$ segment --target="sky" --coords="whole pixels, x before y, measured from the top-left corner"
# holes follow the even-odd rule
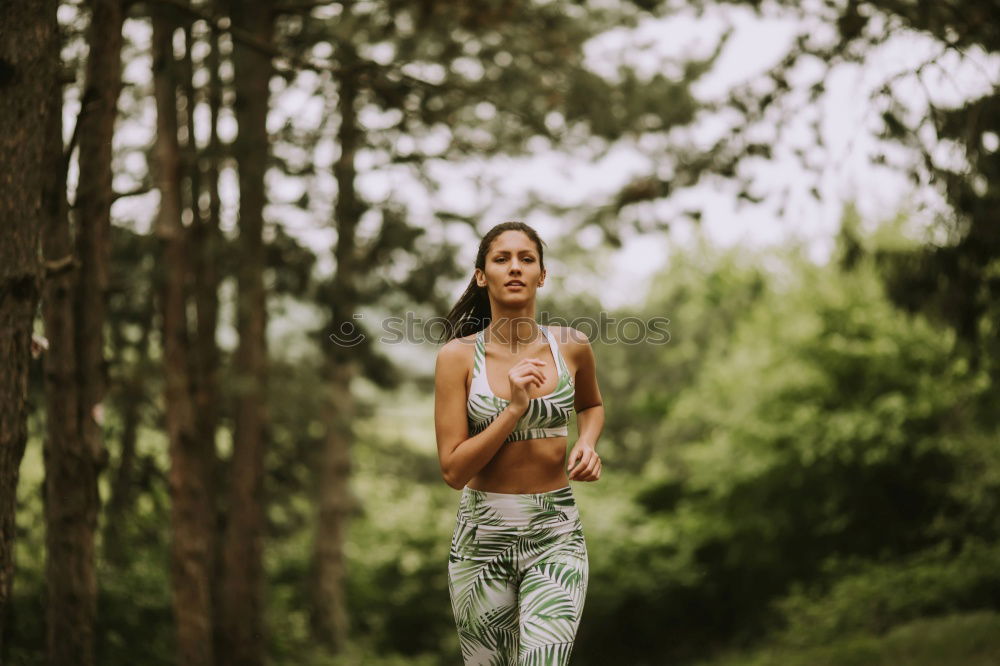
[[[915,193],[909,179],[894,169],[870,165],[867,157],[876,147],[870,131],[878,124],[879,112],[868,100],[869,94],[895,73],[913,68],[937,49],[934,41],[912,33],[900,33],[872,55],[863,66],[846,65],[835,68],[817,110],[828,151],[818,202],[809,193],[812,184],[788,149],[793,145],[811,145],[804,122],[788,127],[783,149],[776,149],[774,159],[752,170],[760,191],[772,193],[762,204],[738,206],[735,189],[713,181],[645,207],[643,213],[671,224],[668,234],[634,234],[612,259],[613,267],[601,274],[602,302],[610,308],[642,302],[650,276],[663,267],[670,250],[691,248],[699,233],[719,247],[761,248],[800,239],[815,262],[829,259],[845,202],[854,201],[868,225],[892,217],[924,197],[930,208],[922,214],[915,212],[912,232],[918,236],[931,223],[931,211],[943,209],[943,202],[932,192]],[[787,51],[799,26],[797,20],[779,17],[761,17],[741,8],[715,8],[698,17],[687,12],[665,19],[649,19],[633,29],[619,28],[597,38],[588,47],[588,62],[593,70],[611,78],[621,62],[649,74],[669,67],[670,59],[685,54],[708,55],[727,26],[736,29],[714,69],[696,84],[693,93],[703,101],[722,97],[731,87],[771,68]],[[630,179],[656,170],[656,161],[625,145],[597,164],[583,164],[554,155],[543,155],[516,169],[508,169],[511,195],[541,182],[557,190],[587,193],[586,200],[604,200]],[[928,78],[936,103],[952,103],[986,92],[991,81],[1000,81],[1000,63],[984,54],[974,54],[970,62],[946,59],[947,74]],[[918,112],[924,105],[924,92],[914,81],[901,81],[901,91]],[[678,215],[687,201],[705,208],[700,230]],[[708,120],[683,133],[707,139],[718,135],[720,128]],[[790,187],[790,201],[783,215],[779,215],[776,193],[783,187]],[[799,71],[802,87],[812,84],[819,71]],[[557,233],[558,221],[538,219],[538,228]],[[505,217],[502,204],[496,218]]]
[[[805,129],[810,113],[796,117],[770,161],[753,167],[756,191],[768,195],[761,204],[738,206],[734,187],[714,180],[672,197],[622,211],[650,223],[670,224],[667,232],[625,234],[623,246],[590,276],[579,276],[579,286],[597,291],[608,309],[636,303],[643,299],[650,276],[662,268],[670,251],[690,249],[700,233],[715,246],[760,248],[799,239],[816,262],[829,258],[844,203],[853,201],[869,225],[925,203],[929,208],[913,214],[913,234],[921,235],[944,204],[929,187],[916,191],[904,175],[890,168],[870,166],[866,157],[877,147],[870,135],[881,111],[869,101],[869,94],[895,73],[912,68],[937,48],[931,39],[900,31],[861,65],[841,65],[833,71],[824,96],[812,112],[819,113],[826,146],[819,202],[808,194],[812,185],[789,150],[812,143]],[[663,169],[654,140],[649,147],[620,141],[601,160],[542,147],[528,156],[444,165],[435,171],[442,189],[433,196],[417,183],[381,171],[359,177],[359,191],[376,200],[391,191],[407,200],[417,217],[432,215],[435,208],[469,212],[485,209],[479,231],[517,215],[530,192],[543,190],[567,206],[584,208],[607,200],[630,179]],[[588,67],[611,79],[620,63],[630,64],[646,75],[675,66],[671,62],[687,54],[707,55],[728,25],[736,29],[714,69],[697,82],[693,93],[705,101],[724,95],[729,88],[769,69],[786,51],[799,25],[796,20],[778,15],[761,17],[741,7],[712,8],[699,17],[685,11],[666,19],[649,19],[632,28],[616,28],[591,40],[586,49]],[[895,83],[918,114],[930,93],[940,105],[980,94],[1000,79],[1000,59],[972,52],[966,60],[952,54],[926,76],[923,87],[910,76]],[[318,177],[311,189],[315,208],[308,213],[273,204],[268,213],[281,217],[284,228],[320,255],[320,270],[332,269],[331,256],[336,237],[328,222],[333,190]],[[311,99],[294,85],[275,93],[268,126],[280,127],[286,117],[317,118],[326,112],[321,98]],[[116,201],[112,214],[140,229],[148,229],[157,209],[157,192]],[[154,132],[155,112],[150,95],[143,97],[138,122],[119,127],[115,140],[119,146],[142,146]],[[539,210],[520,218],[536,227],[548,244],[547,261],[559,268],[559,238],[567,224]],[[709,118],[666,139],[707,142],[727,129],[721,120]],[[234,226],[238,195],[235,173],[228,169],[221,178],[225,228]],[[144,172],[144,157],[135,151],[126,154],[114,186],[125,191],[135,185],[134,174]],[[124,79],[139,86],[149,86],[149,55],[126,56]],[[304,185],[272,174],[267,182],[275,200],[295,200]],[[139,49],[148,44],[149,28],[140,21],[129,20],[126,33]],[[700,229],[685,221],[679,213],[692,203],[705,210]],[[475,179],[485,176],[501,184],[501,195],[490,200]],[[460,260],[471,267],[478,239],[470,230]],[[328,143],[316,145],[312,156],[320,162],[332,162],[336,148]],[[79,106],[70,95],[65,112],[67,138]],[[226,112],[219,129],[224,138],[235,133],[235,120]],[[795,71],[803,88],[817,76],[816,68]],[[778,192],[787,187],[789,199],[782,216],[778,213]],[[580,238],[582,243],[599,243],[599,233]],[[362,113],[362,121],[375,125],[379,118]],[[452,286],[457,298],[468,279]],[[825,27],[818,23],[811,27],[821,38]],[[76,178],[75,161],[70,176],[71,190]],[[298,81],[308,84],[308,73]]]

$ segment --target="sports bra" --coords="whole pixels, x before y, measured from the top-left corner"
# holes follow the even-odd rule
[[[554,336],[550,335],[546,326],[538,326],[548,341],[558,372],[558,382],[554,391],[547,395],[529,399],[528,408],[518,421],[513,431],[505,438],[504,443],[529,439],[567,436],[569,415],[574,407],[575,389],[572,376],[560,352]],[[484,330],[477,333],[473,367],[473,374],[467,402],[468,425],[470,435],[477,434],[486,428],[507,405],[509,401],[496,396],[490,388],[486,370]]]

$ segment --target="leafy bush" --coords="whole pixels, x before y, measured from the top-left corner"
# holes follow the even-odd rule
[[[1000,544],[983,542],[975,539],[967,542],[958,554],[949,553],[946,543],[903,560],[870,564],[851,574],[838,578],[827,591],[809,592],[801,588],[776,603],[787,623],[780,637],[780,643],[792,645],[819,645],[829,643],[844,635],[858,632],[881,634],[894,627],[921,617],[941,615],[962,611],[994,608],[1000,595]]]
[[[899,627],[883,636],[855,635],[840,637],[834,644],[804,648],[777,647],[760,650],[750,655],[732,654],[705,662],[700,666],[901,666],[994,666],[1000,659],[1000,615],[990,611],[918,620]]]

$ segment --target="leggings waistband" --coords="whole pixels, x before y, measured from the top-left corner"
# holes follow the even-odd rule
[[[458,514],[461,519],[473,524],[509,527],[541,526],[580,520],[571,485],[548,492],[516,494],[500,493],[478,490],[465,486],[462,492]]]

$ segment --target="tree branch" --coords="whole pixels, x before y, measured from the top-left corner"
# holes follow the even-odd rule
[[[142,185],[126,192],[114,192],[112,198],[112,203],[120,199],[128,197],[142,195],[158,188],[148,185]]]
[[[232,25],[229,17],[215,14],[209,11],[196,7],[191,6],[186,0],[148,0],[149,2],[173,8],[197,19],[204,20],[217,32],[227,32],[237,41],[273,59],[284,59],[291,65],[278,68],[285,72],[292,72],[303,69],[319,72],[327,71],[337,75],[343,74],[344,68],[328,63],[319,63],[291,54],[285,53],[248,31]]]
[[[331,2],[328,0],[318,0],[308,1],[300,2],[288,2],[275,6],[272,11],[273,15],[290,14],[294,14],[306,12],[318,7],[328,7],[338,3]]]
[[[261,40],[248,31],[232,26],[229,17],[215,14],[200,8],[191,6],[186,0],[148,0],[148,2],[170,7],[206,22],[217,32],[228,32],[233,39],[274,59],[287,61],[287,65],[275,65],[276,69],[287,74],[302,70],[307,70],[319,73],[328,72],[339,79],[349,73],[358,77],[358,81],[364,85],[371,85],[374,79],[381,78],[395,84],[402,80],[422,88],[437,91],[445,91],[444,87],[407,74],[397,68],[389,69],[373,61],[354,55],[356,63],[346,66],[309,60],[300,56],[283,52],[272,45]],[[482,98],[493,102],[498,108],[505,109],[510,113],[530,122],[530,116],[516,109],[508,107],[499,100],[495,100],[483,95]],[[332,4],[328,2],[307,2],[295,6],[305,7],[306,5],[321,6]],[[293,7],[289,4],[282,7]]]
[[[48,260],[44,261],[45,278],[50,279],[60,274],[79,267],[80,263],[75,258],[73,254],[69,254],[59,259],[53,260]]]

